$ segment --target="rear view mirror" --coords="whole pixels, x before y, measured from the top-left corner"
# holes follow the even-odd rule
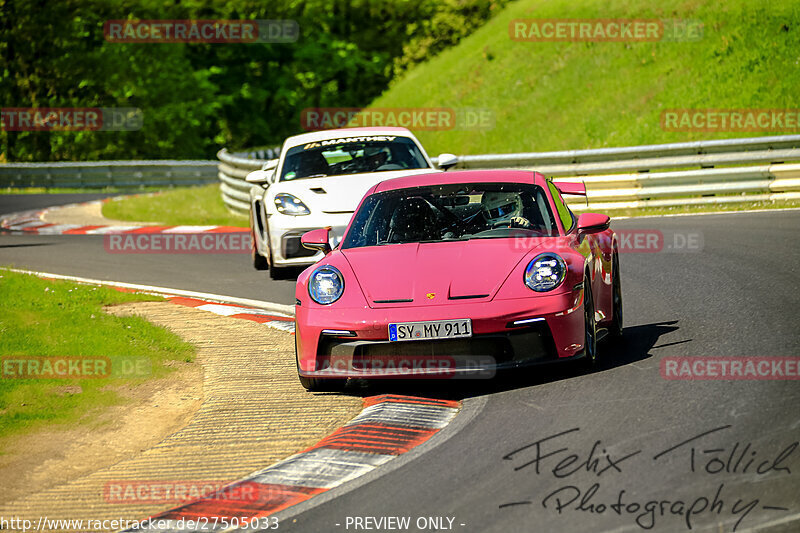
[[[470,195],[458,195],[456,196],[443,197],[441,201],[443,205],[450,207],[468,205],[470,202]]]

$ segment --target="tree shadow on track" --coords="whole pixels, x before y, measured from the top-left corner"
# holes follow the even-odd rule
[[[565,362],[511,371],[500,372],[492,379],[403,379],[351,380],[343,394],[362,397],[383,394],[399,394],[450,400],[459,400],[572,379],[577,379],[587,375],[575,362]],[[602,341],[599,345],[599,357],[596,368],[588,374],[610,371],[616,368],[651,358],[650,350],[657,344],[660,337],[679,329],[678,320],[626,327],[622,339],[614,343]]]

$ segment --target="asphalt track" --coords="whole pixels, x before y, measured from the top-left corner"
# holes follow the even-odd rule
[[[800,522],[800,419],[796,407],[800,392],[797,381],[674,381],[662,379],[658,365],[665,356],[800,356],[799,210],[754,213],[623,220],[612,223],[615,230],[659,229],[671,241],[658,253],[626,253],[621,256],[626,325],[624,342],[618,347],[603,346],[599,371],[588,375],[557,369],[507,376],[492,381],[421,384],[395,383],[353,387],[351,394],[393,391],[464,400],[465,423],[456,423],[428,445],[413,451],[384,472],[332,490],[324,500],[314,500],[280,513],[282,531],[431,530],[432,524],[458,531],[690,531],[733,531],[744,531],[766,525],[765,531],[799,531]],[[127,255],[105,253],[102,236],[0,235],[0,265],[73,275],[230,295],[292,304],[293,282],[271,282],[266,274],[250,269],[247,255]],[[702,248],[689,253],[667,248],[675,235],[699,235]],[[408,518],[409,524],[386,521],[388,517]],[[20,206],[26,199],[17,197],[15,210],[37,207]]]
[[[66,193],[62,194],[23,194],[19,195],[11,194],[0,194],[0,215],[21,211],[46,208],[74,203],[93,201],[121,195],[121,193]]]
[[[270,301],[275,303],[294,304],[294,280],[271,281],[266,272],[255,271],[251,266],[249,254],[212,254],[204,255],[182,254],[114,254],[106,252],[103,235],[7,235],[0,236],[0,266],[12,266],[54,273],[95,279],[152,285],[202,292],[212,292],[211,287],[221,290],[218,294]],[[68,194],[46,195],[0,195],[0,214],[45,208],[51,206],[95,200],[119,194]]]

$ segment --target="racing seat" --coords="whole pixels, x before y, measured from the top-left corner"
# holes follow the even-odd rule
[[[389,223],[389,242],[400,243],[415,242],[432,239],[434,231],[437,225],[436,218],[431,206],[421,198],[409,198],[402,201],[395,209]]]

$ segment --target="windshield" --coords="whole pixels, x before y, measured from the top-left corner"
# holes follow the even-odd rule
[[[287,181],[306,178],[400,170],[430,168],[419,148],[413,140],[407,137],[393,136],[362,136],[327,140],[295,146],[288,150],[281,172],[280,181]]]
[[[558,235],[557,227],[544,191],[540,186],[515,183],[492,183],[488,184],[452,184],[398,190],[375,194],[367,198],[354,217],[352,225],[341,247],[348,248],[418,242],[437,242],[489,238],[508,238]]]

